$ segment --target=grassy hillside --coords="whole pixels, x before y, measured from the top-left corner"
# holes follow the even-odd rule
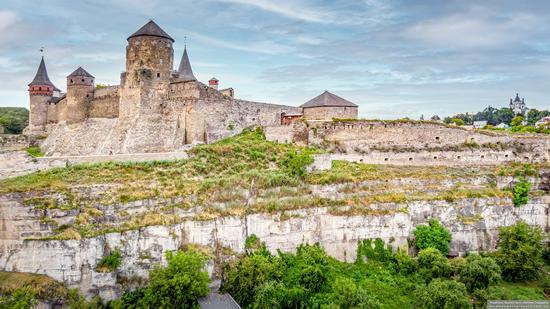
[[[29,112],[26,108],[10,107],[0,107],[0,123],[5,129],[4,133],[9,134],[21,134],[23,129],[27,126],[29,117]]]
[[[56,237],[63,238],[89,237],[108,232],[130,230],[150,225],[173,224],[182,221],[181,211],[192,209],[196,212],[194,220],[207,220],[222,216],[241,216],[256,212],[281,213],[290,210],[317,207],[329,207],[332,214],[339,215],[365,214],[376,215],[401,211],[407,212],[407,202],[421,200],[443,200],[450,202],[466,198],[494,197],[507,199],[512,197],[511,191],[496,189],[496,177],[503,175],[533,175],[537,173],[537,166],[516,165],[496,167],[437,167],[373,165],[335,161],[331,170],[305,173],[305,167],[312,162],[312,154],[322,151],[288,144],[279,144],[265,140],[262,131],[245,131],[237,136],[211,144],[198,146],[192,150],[188,160],[141,162],[114,162],[72,166],[45,171],[0,181],[0,194],[18,192],[23,194],[25,204],[36,209],[80,209],[75,225],[60,228]],[[146,199],[158,200],[164,206],[147,208],[147,212],[129,214],[123,209],[127,203]],[[315,192],[327,186],[336,187],[335,195],[328,197]],[[390,207],[386,209],[370,205],[383,203],[401,203],[404,208]],[[109,216],[103,213],[115,211],[116,220],[105,220]],[[57,226],[55,221],[45,217],[43,222]],[[484,181],[473,181],[480,178]]]

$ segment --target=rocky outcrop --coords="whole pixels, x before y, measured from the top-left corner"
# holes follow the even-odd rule
[[[201,221],[189,217],[180,223],[167,226],[150,226],[135,230],[107,234],[96,237],[77,240],[26,240],[13,234],[9,237],[7,231],[8,221],[26,220],[29,231],[35,229],[29,218],[34,216],[31,208],[20,204],[14,197],[4,196],[1,201],[2,238],[0,242],[0,266],[3,270],[41,273],[64,282],[70,287],[77,287],[88,295],[99,295],[105,299],[111,299],[120,295],[123,285],[145,277],[153,264],[164,262],[164,252],[174,250],[189,243],[213,247],[224,247],[234,252],[243,252],[246,237],[255,233],[272,250],[293,251],[300,243],[320,243],[330,255],[342,260],[351,261],[355,260],[357,241],[369,238],[381,238],[394,247],[406,247],[416,225],[425,223],[432,218],[439,219],[453,234],[451,250],[461,252],[494,249],[497,243],[499,227],[511,225],[520,219],[548,230],[548,212],[550,197],[546,196],[531,199],[529,203],[520,207],[514,207],[509,199],[490,198],[464,199],[453,202],[439,201],[421,201],[372,205],[373,209],[387,210],[370,215],[344,215],[347,207],[333,208],[315,208],[268,214],[264,213],[252,214],[241,217],[222,217]],[[97,262],[110,250],[119,248],[123,256],[123,265],[115,273],[101,273],[96,271]],[[18,226],[18,232],[25,228],[24,224]],[[155,207],[148,204],[140,207]]]

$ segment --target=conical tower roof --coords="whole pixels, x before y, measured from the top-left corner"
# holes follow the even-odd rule
[[[93,76],[81,67],[78,67],[76,70],[66,77],[89,77],[94,78],[94,76]]]
[[[357,107],[357,105],[351,102],[329,92],[330,91],[325,91],[320,95],[312,99],[300,106],[300,107],[304,108],[313,107]]]
[[[54,88],[56,90],[60,90],[50,81],[45,64],[44,57],[42,56],[40,64],[36,74],[33,80],[28,86],[50,86]]]
[[[150,21],[133,34],[127,38],[129,39],[134,37],[145,36],[151,36],[165,38],[170,40],[174,43],[174,39],[168,35],[165,31],[158,26],[154,21],[150,20]]]
[[[178,70],[180,79],[184,81],[195,81],[197,80],[193,73],[188,56],[186,48],[184,48],[184,52],[180,62],[179,68]]]

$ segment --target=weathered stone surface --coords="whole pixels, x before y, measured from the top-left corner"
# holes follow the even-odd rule
[[[6,233],[9,229],[8,221],[27,220],[27,225],[18,225],[17,232],[39,231],[39,227],[33,226],[32,219],[38,214],[29,213],[16,196],[5,196],[0,200],[3,231],[0,241],[0,268],[7,270],[33,272],[46,274],[73,287],[77,287],[89,295],[99,294],[107,300],[119,295],[122,287],[116,283],[116,277],[146,277],[153,263],[164,262],[164,252],[174,250],[187,242],[213,247],[219,245],[230,248],[235,252],[242,252],[247,235],[256,234],[272,250],[292,251],[301,243],[320,243],[330,255],[342,260],[351,261],[355,260],[357,241],[368,238],[381,238],[395,247],[406,246],[414,227],[433,218],[439,219],[453,234],[451,250],[461,252],[495,249],[499,227],[511,225],[520,219],[548,230],[549,224],[548,210],[550,197],[532,198],[528,204],[515,208],[509,199],[490,198],[486,199],[465,199],[450,203],[443,201],[419,201],[402,204],[381,204],[372,206],[382,209],[407,209],[385,215],[361,215],[343,216],[331,214],[327,208],[314,208],[285,212],[284,218],[279,214],[253,214],[243,217],[225,217],[204,221],[194,221],[190,210],[182,223],[169,226],[152,226],[120,233],[112,233],[88,239],[58,241],[22,240],[20,235]],[[98,262],[105,253],[106,248],[119,248],[123,255],[123,264],[116,274],[98,274],[95,270]],[[133,208],[154,207],[154,205],[133,202],[126,205]],[[70,217],[76,214],[65,213]]]

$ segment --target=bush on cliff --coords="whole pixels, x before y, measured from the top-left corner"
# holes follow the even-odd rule
[[[195,249],[191,248],[187,251],[167,252],[166,257],[168,264],[166,267],[156,266],[149,274],[150,280],[148,286],[142,289],[126,293],[121,299],[113,301],[109,304],[109,308],[197,308],[198,304],[196,298],[208,295],[210,279],[208,274],[204,269],[207,260],[206,256]]]
[[[449,250],[449,244],[452,238],[450,232],[438,221],[434,219],[429,221],[429,225],[421,225],[417,226],[413,232],[416,238],[416,245],[420,250],[428,248],[434,248],[440,251],[443,255],[447,255]]]
[[[536,277],[539,270],[543,264],[542,255],[544,248],[542,241],[545,237],[545,235],[541,228],[537,226],[529,226],[525,221],[520,221],[514,225],[507,227],[501,227],[500,230],[498,244],[498,250],[494,256],[501,267],[503,279],[511,281],[519,281],[532,279]]]
[[[518,181],[515,185],[513,189],[513,202],[516,207],[527,204],[529,192],[531,188],[531,184],[530,183],[526,181],[524,177],[519,177]]]

